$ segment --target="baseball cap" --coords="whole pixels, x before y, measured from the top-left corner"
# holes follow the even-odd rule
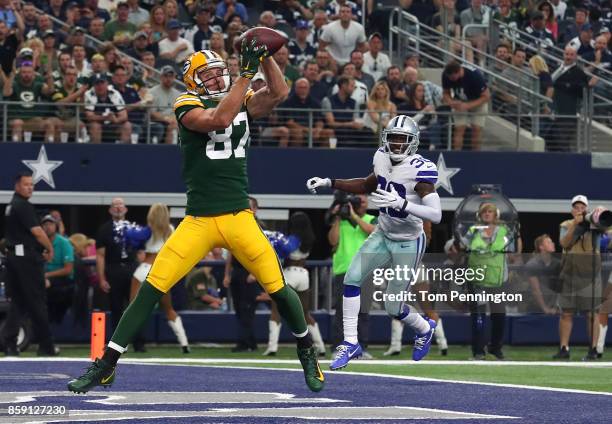
[[[44,32],[42,37],[43,39],[48,37],[50,36],[55,38],[56,34],[54,30],[49,29]]]
[[[369,36],[368,41],[370,41],[374,38],[379,38],[382,42],[383,38],[382,35],[378,32],[374,32]]]
[[[42,218],[41,223],[50,222],[57,223],[56,219],[50,214],[47,214]]]
[[[168,65],[166,65],[162,67],[160,71],[161,74],[164,75],[171,73],[176,75],[176,71],[175,70],[172,66]]]
[[[76,34],[77,32],[86,33],[85,29],[79,26],[75,26],[71,31],[71,34]]]
[[[588,200],[586,196],[584,195],[577,195],[572,198],[571,203],[572,207],[576,202],[580,202],[582,203],[586,206],[588,206]]]
[[[309,27],[309,22],[305,20],[301,19],[299,20],[297,20],[295,27],[297,30],[304,29],[308,29]]]
[[[180,23],[177,19],[171,19],[167,24],[167,29],[171,30],[174,29],[179,29],[182,27]]]
[[[581,32],[584,31],[590,31],[592,30],[592,26],[588,23],[583,24],[580,30]]]
[[[148,36],[145,31],[138,31],[134,34],[133,39],[143,38],[141,37],[148,38]]]
[[[21,49],[18,54],[20,58],[29,57],[33,57],[33,51],[31,48],[25,47]]]
[[[108,82],[107,76],[102,73],[97,73],[93,75],[91,79],[93,84],[95,84],[99,82]]]

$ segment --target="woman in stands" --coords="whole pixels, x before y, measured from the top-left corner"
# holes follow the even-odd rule
[[[556,43],[558,36],[558,23],[557,23],[552,4],[547,1],[545,1],[539,4],[538,9],[543,14],[545,23],[545,28],[549,30],[552,34]]]
[[[388,86],[384,80],[375,84],[370,93],[369,99],[367,103],[367,110],[364,116],[364,125],[372,130],[374,134],[379,134],[382,129],[385,128],[389,121],[397,115],[396,105],[390,101],[390,91]]]
[[[317,323],[310,313],[310,299],[309,272],[304,266],[315,241],[315,237],[310,218],[303,212],[294,212],[289,219],[287,237],[281,235],[277,238],[285,240],[274,240],[274,235],[268,236],[280,257],[288,255],[284,262],[284,267],[283,271],[286,283],[296,291],[301,301],[309,332],[312,337],[315,347],[321,356],[325,356],[325,346]],[[275,355],[278,348],[278,341],[281,328],[281,319],[276,305],[273,300],[271,304],[272,308],[269,323],[269,340],[267,349],[263,354],[264,356]]]
[[[406,112],[408,115],[413,117],[414,121],[418,123],[420,131],[420,140],[424,147],[428,145],[430,150],[432,150],[440,145],[441,132],[437,120],[435,112],[435,106],[426,103],[425,96],[425,89],[423,83],[417,82],[411,84],[407,102],[400,104],[399,108],[401,112]]]
[[[130,296],[130,301],[135,297],[141,285],[145,280],[160,249],[175,229],[170,223],[170,218],[168,209],[166,205],[159,203],[155,203],[150,207],[147,217],[148,232],[139,230],[136,236],[132,231],[128,230],[128,238],[138,239],[137,241],[144,243],[144,248],[145,256],[143,261],[136,270],[133,275]],[[167,292],[161,299],[159,303],[161,309],[164,313],[170,327],[174,333],[182,348],[183,353],[190,353],[188,341],[182,322],[181,318],[173,308],[171,300],[171,293]],[[143,237],[140,235],[147,234]]]
[[[152,42],[157,42],[166,36],[166,26],[168,19],[166,11],[162,5],[156,5],[151,9],[150,14],[150,24],[152,31]]]
[[[228,53],[225,49],[225,43],[224,38],[222,33],[218,32],[211,34],[210,41],[210,49],[218,54],[226,61],[228,57]]]

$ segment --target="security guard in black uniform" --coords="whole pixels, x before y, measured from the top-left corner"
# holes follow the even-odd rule
[[[33,193],[34,184],[31,174],[21,173],[15,179],[15,192],[10,204],[6,207],[5,216],[6,239],[8,252],[7,259],[7,295],[10,299],[10,305],[2,337],[7,355],[19,355],[16,344],[19,327],[23,316],[26,312],[30,318],[39,343],[38,356],[55,356],[60,352],[53,343],[49,326],[45,287],[44,268],[45,260],[50,261],[53,257],[53,246],[41,226],[34,207],[29,201]]]

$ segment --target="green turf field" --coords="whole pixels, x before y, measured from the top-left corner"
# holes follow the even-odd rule
[[[440,356],[435,346],[427,359],[418,364],[396,364],[392,360],[409,360],[410,347],[405,347],[402,355],[386,358],[382,356],[385,347],[371,347],[369,351],[375,359],[383,360],[388,363],[373,363],[363,360],[353,361],[345,371],[432,378],[444,380],[467,381],[587,390],[612,393],[612,362],[602,362],[582,363],[581,358],[586,352],[585,348],[577,347],[572,350],[572,360],[564,366],[552,366],[539,363],[534,365],[524,364],[519,365],[509,364],[491,359],[484,362],[445,364],[440,361],[464,361],[470,358],[470,349],[466,346],[451,346],[447,357]],[[146,353],[128,353],[123,356],[127,359],[166,358],[163,363],[172,363],[172,359],[178,359],[181,363],[192,358],[197,366],[199,360],[207,360],[206,365],[271,367],[278,368],[299,368],[298,363],[273,363],[274,360],[295,360],[294,349],[288,346],[282,346],[275,357],[261,357],[261,351],[250,353],[232,353],[229,346],[193,346],[191,354],[182,354],[177,346],[160,346],[148,345]],[[508,361],[543,361],[556,364],[550,359],[556,348],[550,346],[534,347],[509,347],[503,348]],[[64,346],[60,356],[85,358],[90,354],[87,346]],[[245,362],[237,364],[229,364],[225,361],[237,359]],[[21,353],[24,358],[34,356],[34,351]],[[327,363],[323,363],[323,369],[327,369]],[[248,362],[254,359],[258,362]]]

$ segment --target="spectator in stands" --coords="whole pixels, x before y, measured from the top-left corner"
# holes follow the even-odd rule
[[[0,0],[0,16],[2,16],[5,23],[9,29],[14,30],[18,30],[23,32],[24,28],[23,20],[19,9],[21,8],[20,4],[11,0]]]
[[[225,49],[229,55],[232,55],[238,53],[234,51],[234,41],[244,32],[249,28],[235,21],[231,21],[226,28],[224,36],[225,44]]]
[[[426,103],[424,83],[416,82],[410,86],[408,101],[402,104],[397,108],[403,112],[407,112],[419,126],[421,144],[423,148],[431,150],[440,147],[442,143],[440,127],[437,124],[437,118],[435,112],[435,105]]]
[[[91,36],[98,40],[104,40],[104,19],[97,17],[90,21],[88,28],[88,31]],[[88,38],[85,45],[89,48],[92,49],[97,49],[99,42],[89,39]]]
[[[308,80],[310,87],[310,96],[319,103],[330,94],[332,88],[335,84],[335,78],[332,77],[320,79],[319,74],[319,67],[316,61],[310,61],[306,63],[304,70],[304,77]]]
[[[126,48],[129,44],[135,32],[137,32],[137,26],[128,20],[130,8],[126,1],[121,1],[117,4],[116,15],[116,19],[107,22],[104,27],[103,40],[110,41],[118,47]]]
[[[233,56],[228,57],[226,61],[227,66],[229,75],[232,82],[236,81],[236,80],[240,75],[240,59],[235,55],[231,55]]]
[[[112,76],[109,72],[107,63],[103,55],[99,53],[97,53],[92,56],[91,61],[91,72],[89,77],[85,80],[81,80],[81,83],[85,83],[91,87],[93,87],[93,82],[92,77],[93,79],[94,74],[100,74],[104,75],[109,82],[110,82]]]
[[[500,33],[501,37],[507,40],[512,40],[518,37],[518,33],[516,31],[521,25],[522,18],[520,13],[516,8],[512,7],[512,3],[511,0],[499,0],[499,5],[498,10],[494,12],[493,17],[494,20],[502,22],[505,26],[500,26]]]
[[[553,256],[555,252],[555,245],[551,238],[548,234],[544,234],[537,237],[534,242],[534,256],[525,264],[526,272],[531,290],[531,294],[526,312],[531,313],[540,312],[546,314],[557,314],[557,310],[558,294],[560,290],[559,283],[560,267],[561,265],[560,260]]]
[[[369,99],[367,103],[367,109],[364,118],[364,126],[370,129],[375,134],[378,136],[383,128],[385,128],[388,123],[397,113],[396,105],[390,101],[390,90],[387,84],[383,81],[379,81],[374,86],[370,92]]]
[[[179,6],[176,0],[164,0],[162,4],[166,13],[168,20],[170,20],[174,19],[179,21],[180,22],[181,20],[179,16]]]
[[[554,88],[553,101],[553,109],[556,115],[555,120],[554,130],[547,144],[547,150],[567,150],[571,148],[576,141],[577,122],[576,117],[583,90],[588,85],[588,79],[585,73],[577,63],[577,53],[575,49],[568,45],[564,50],[564,62],[555,70],[551,76]]]
[[[58,53],[56,47],[56,34],[53,30],[49,30],[44,33],[42,40],[43,40],[43,50],[39,56],[39,60],[42,73],[46,74],[58,68]]]
[[[470,66],[462,65],[456,61],[451,61],[445,66],[442,77],[443,97],[445,104],[449,105],[453,111],[454,128],[453,139],[453,148],[460,151],[463,147],[465,130],[468,124],[471,125],[471,150],[480,150],[481,144],[481,134],[486,118],[490,93],[483,75],[476,69]]]
[[[550,31],[555,41],[558,39],[558,25],[556,17],[554,13],[553,7],[551,3],[547,1],[543,1],[538,7],[538,11],[542,12],[545,24],[546,29]]]
[[[85,45],[86,41],[85,35],[86,31],[83,27],[76,26],[71,29],[70,33],[65,42],[69,49],[75,45]]]
[[[298,67],[303,67],[305,63],[313,59],[316,54],[316,50],[314,46],[308,42],[309,28],[309,22],[305,20],[297,20],[295,28],[295,38],[290,40],[287,46],[289,51],[289,59],[292,65]]]
[[[228,24],[230,19],[235,13],[241,18],[242,22],[248,22],[248,12],[246,7],[241,3],[234,0],[222,0],[217,4],[216,11],[216,15],[222,19]]]
[[[351,54],[350,59],[350,63],[354,65],[355,69],[354,76],[356,80],[362,82],[367,87],[368,93],[374,87],[375,81],[373,77],[369,74],[363,71],[364,60],[364,56],[362,52],[358,50],[354,50]]]
[[[594,52],[595,41],[593,39],[593,32],[590,24],[585,24],[580,28],[579,36],[569,41],[567,45],[573,48],[577,51],[578,56],[583,57],[583,56]]]
[[[149,90],[148,97],[152,106],[151,110],[152,132],[161,136],[165,133],[164,138],[166,144],[176,144],[177,138],[177,124],[173,109],[176,98],[182,93],[173,86],[176,78],[176,73],[171,66],[164,66],[161,70],[161,77],[160,84],[154,87]]]
[[[298,0],[281,0],[279,5],[275,9],[275,13],[285,22],[290,25],[295,26],[296,22],[301,19],[309,20],[313,19],[313,14],[310,8],[311,6],[306,2],[301,2]]]
[[[319,79],[330,79],[335,78],[337,71],[337,64],[328,51],[324,49],[318,49],[315,59],[317,64],[319,68]]]
[[[364,142],[371,141],[373,138],[368,136],[369,131],[364,131],[364,125],[363,121],[357,118],[358,111],[355,100],[351,97],[355,87],[355,80],[351,77],[341,76],[338,80],[338,85],[339,89],[337,93],[325,98],[322,103],[322,109],[326,120],[327,126],[333,129],[340,145],[344,147],[352,145],[363,146]]]
[[[72,57],[73,63],[78,72],[78,80],[82,81],[88,78],[91,74],[91,64],[87,61],[86,54],[86,48],[82,45],[75,45],[72,49]]]
[[[315,49],[319,50],[319,40],[321,35],[323,31],[324,26],[328,24],[328,17],[325,11],[320,9],[316,9],[314,13],[314,17],[312,21],[312,28],[306,40],[311,44],[312,44]]]
[[[272,113],[265,117],[254,120],[250,123],[250,128],[252,140],[256,140],[259,145],[267,144],[272,140],[278,140],[279,147],[287,147],[289,142],[289,129],[279,122],[279,114],[274,110]],[[256,92],[261,89],[264,89],[267,85],[264,74],[262,73],[257,73],[253,78],[251,84],[251,88]]]
[[[529,50],[536,54],[541,50],[551,49],[554,46],[555,42],[553,35],[545,26],[544,16],[541,11],[537,10],[531,13],[530,25],[525,28],[525,32],[527,35],[523,36],[523,42],[530,46]]]
[[[364,28],[361,24],[354,21],[350,6],[345,4],[340,7],[340,18],[326,26],[319,40],[319,48],[327,48],[331,55],[338,64],[342,65],[350,61],[350,53],[356,49],[363,51],[367,49],[365,32]]]
[[[48,31],[53,31],[54,29],[52,22],[47,14],[39,14],[38,17],[38,24],[36,33],[28,38],[38,38],[42,39],[44,34]]]
[[[136,27],[140,27],[140,25],[149,21],[149,12],[145,9],[139,6],[139,0],[127,0],[127,2],[129,9],[128,21],[135,25]]]
[[[78,83],[78,70],[74,66],[69,64],[66,68],[59,83],[54,85],[54,92],[51,98],[53,102],[61,104],[65,103],[69,104],[82,102],[84,93],[89,89],[87,85]],[[67,141],[69,134],[82,134],[76,131],[84,128],[82,121],[77,119],[74,106],[58,106],[56,114],[58,119],[57,132],[56,137],[63,142]],[[66,132],[66,135],[61,134]]]
[[[210,50],[211,50],[219,54],[223,59],[227,59],[228,55],[227,51],[225,50],[225,46],[224,42],[223,33],[213,33],[210,38]]]
[[[13,141],[17,142],[22,141],[30,142],[34,132],[44,132],[44,141],[53,143],[54,139],[56,119],[52,118],[43,118],[37,108],[37,103],[43,101],[43,96],[49,96],[52,92],[53,88],[44,83],[42,79],[36,77],[34,69],[31,62],[22,62],[18,73],[14,67],[8,75],[0,70],[0,79],[2,80],[3,94],[4,98],[11,101],[21,102],[8,109],[10,127]]]
[[[550,0],[551,4],[553,8],[554,14],[558,21],[564,20],[565,19],[565,15],[567,8],[567,4],[565,1],[561,0]]]
[[[282,31],[284,27],[278,23],[276,18],[275,13],[269,10],[265,10],[260,14],[259,21],[259,26]],[[241,25],[244,22],[240,22]]]
[[[355,100],[357,109],[360,111],[364,110],[366,107],[368,99],[368,89],[366,85],[362,82],[357,79],[355,73],[355,66],[351,63],[347,63],[342,67],[342,71],[340,75],[345,77],[352,78],[355,83],[355,88],[352,93],[351,97]],[[335,85],[332,89],[332,94],[336,94],[339,90],[339,86]]]
[[[63,0],[48,0],[48,4],[47,4],[42,8],[47,14],[56,19],[62,21],[66,21],[66,16],[65,11],[67,6]]]
[[[12,69],[17,55],[17,51],[20,41],[16,34],[10,31],[5,22],[0,20],[0,66],[3,72],[8,75]]]
[[[106,42],[101,45],[99,49],[99,53],[103,56],[106,65],[106,69],[111,73],[113,72],[115,68],[119,63],[119,57],[117,48],[110,42]]]
[[[471,6],[461,12],[460,16],[461,26],[464,27],[469,24],[484,25],[488,25],[490,17],[491,11],[487,5],[483,5],[483,0],[471,0]],[[480,28],[471,28],[466,31],[466,36],[474,48],[481,51],[486,49],[487,38],[486,34],[488,30]],[[469,56],[473,56],[473,51],[468,49]],[[477,58],[472,57],[470,61],[474,62]]]
[[[586,8],[582,7],[577,7],[575,10],[575,17],[574,22],[567,25],[564,32],[563,37],[560,41],[562,44],[566,44],[571,40],[579,36],[583,26],[588,25],[588,12]]]
[[[548,66],[545,60],[540,55],[534,55],[529,61],[529,65],[534,75],[538,77],[539,83],[540,93],[550,99],[552,103],[554,88]],[[550,114],[551,112],[549,104],[543,104],[540,109],[540,113]]]
[[[425,104],[432,105],[437,108],[442,105],[442,101],[443,93],[442,87],[430,81],[426,80],[419,80],[418,70],[410,66],[409,66],[404,69],[403,80],[405,86],[409,87],[418,82],[422,84],[424,88],[424,94]]]
[[[386,78],[381,79],[387,83],[391,92],[391,100],[396,106],[407,100],[408,94],[405,86],[402,80],[402,76],[400,68],[394,65],[388,68]]]
[[[328,145],[329,139],[334,137],[334,131],[328,128],[324,128],[324,119],[321,113],[321,103],[311,96],[310,91],[310,82],[305,78],[299,78],[294,84],[294,89],[285,102],[280,105],[281,108],[288,109],[310,109],[313,111],[309,113],[302,110],[293,112],[289,111],[283,111],[283,120],[289,131],[291,144],[299,146],[303,145],[307,140],[311,127],[312,129],[312,139],[314,143],[321,145]]]
[[[583,195],[577,195],[572,198],[571,205],[571,213],[573,218],[560,223],[559,241],[563,249],[563,259],[561,267],[561,281],[562,287],[559,302],[561,313],[559,325],[560,347],[559,352],[552,357],[556,359],[570,359],[569,343],[573,324],[573,318],[576,313],[581,313],[585,314],[587,330],[589,337],[589,350],[583,360],[590,360],[597,359],[596,345],[599,333],[599,325],[592,326],[593,305],[599,306],[601,290],[601,265],[600,246],[599,242],[593,243],[592,237],[598,237],[595,232],[588,231],[588,227],[584,222],[584,217],[588,210],[588,198]],[[592,280],[595,273],[595,281]]]
[[[45,264],[45,284],[47,295],[47,300],[49,319],[50,322],[61,323],[66,312],[72,304],[74,292],[74,250],[69,240],[58,233],[58,224],[53,216],[49,214],[43,217],[41,221],[41,225],[46,234],[53,246],[53,257],[50,262]]]
[[[125,108],[128,115],[128,119],[132,126],[131,133],[131,142],[134,144],[138,142],[139,135],[143,135],[145,122],[145,113],[142,108],[142,100],[137,90],[128,84],[129,77],[128,72],[122,65],[118,65],[113,72],[112,83],[113,87],[121,96],[125,104]]]
[[[187,307],[191,310],[218,310],[223,306],[223,301],[219,296],[217,282],[211,271],[211,267],[196,268],[187,275],[185,287],[187,294]]]
[[[141,61],[142,54],[147,51],[149,51],[148,36],[145,31],[139,31],[134,34],[134,36],[132,40],[131,47],[126,50],[125,53]]]
[[[156,79],[155,64],[155,55],[151,52],[145,52],[141,57],[142,63],[148,67],[143,67],[141,76],[140,78],[143,82],[147,88],[151,87],[156,84],[155,77]]]
[[[510,45],[504,42],[499,44],[496,48],[495,53],[495,58],[499,60],[494,61],[492,65],[492,69],[496,75],[502,73],[507,67],[511,60],[512,55],[511,54],[511,49]]]
[[[283,45],[273,56],[274,59],[283,74],[288,85],[291,89],[293,82],[299,78],[300,74],[298,70],[289,63],[289,51],[286,46]]]
[[[109,133],[117,134],[121,143],[130,143],[131,127],[123,99],[120,93],[116,91],[113,87],[109,85],[108,77],[104,74],[100,73],[96,73],[91,77],[92,88],[85,92],[84,96],[85,102],[85,116],[88,123],[88,129],[91,141],[94,143],[102,143],[104,135],[108,137]]]
[[[438,2],[430,0],[399,0],[399,4],[402,9],[414,16],[422,23],[426,25],[431,26],[431,20],[434,15],[438,11],[437,7],[439,4],[439,0]]]
[[[187,40],[191,43],[195,50],[210,49],[210,38],[214,32],[222,32],[222,29],[218,26],[210,26],[211,16],[213,16],[213,6],[210,4],[198,6],[196,17],[195,18],[196,23],[185,32],[184,37]]]
[[[494,92],[494,98],[498,103],[493,105],[499,113],[516,114],[518,111],[519,98],[522,102],[521,107],[524,107],[525,112],[528,112],[529,99],[525,98],[526,94],[520,91],[524,89],[529,90],[535,88],[529,70],[525,68],[526,58],[526,51],[522,48],[518,47],[513,52],[511,66],[506,67],[503,71],[501,75],[504,79],[512,82],[515,84],[510,84],[503,81],[496,81],[496,88]],[[524,98],[520,99],[519,94],[523,94]]]
[[[168,21],[165,9],[164,10],[163,6],[158,4],[151,9],[150,14],[150,22],[152,33],[151,42],[158,42],[166,36],[166,28]]]
[[[194,53],[194,49],[189,41],[179,35],[181,29],[181,25],[179,21],[173,19],[168,22],[167,27],[167,38],[162,39],[159,43],[159,57],[171,61],[177,65],[175,66],[181,66],[187,57]]]
[[[32,2],[28,1],[23,3],[21,14],[23,19],[24,25],[22,36],[27,39],[35,35],[38,24],[37,13],[35,6]]]
[[[594,88],[595,93],[604,98],[612,99],[612,89],[599,79],[601,78],[608,79],[611,71],[612,73],[612,54],[607,47],[608,41],[605,35],[599,35],[595,41],[595,47],[594,51],[583,56],[583,59],[593,64],[586,69],[595,74],[589,83]],[[598,106],[596,102],[594,115],[612,115],[608,104]]]
[[[81,13],[84,18],[91,20],[95,18],[101,18],[104,23],[109,22],[111,19],[110,13],[106,9],[98,7],[99,1],[97,0],[84,0],[85,7],[83,8]],[[86,24],[80,24],[80,26],[89,26]]]
[[[461,51],[461,45],[455,42],[461,40],[461,23],[459,14],[456,10],[456,4],[455,0],[443,0],[442,5],[439,12],[432,16],[431,26],[438,31],[441,32],[454,39],[452,43],[449,45],[450,51],[457,53]],[[447,45],[445,41],[441,36],[437,46],[444,48]],[[446,18],[446,29],[443,28],[444,20]]]

